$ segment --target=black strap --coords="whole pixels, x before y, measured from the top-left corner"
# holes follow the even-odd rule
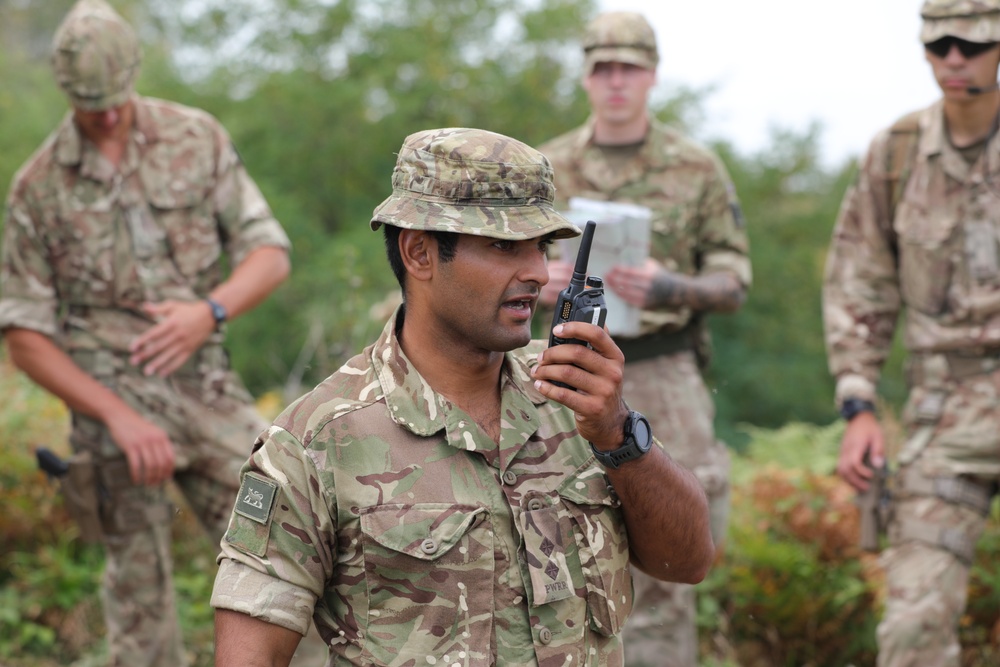
[[[670,355],[686,351],[693,351],[695,348],[692,327],[687,327],[678,331],[664,332],[658,332],[636,338],[614,338],[615,342],[624,354],[626,363],[632,363],[660,356]]]

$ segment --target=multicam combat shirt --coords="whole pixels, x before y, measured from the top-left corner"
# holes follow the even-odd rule
[[[552,162],[558,205],[565,207],[569,198],[575,197],[627,203],[648,207],[652,211],[650,256],[669,270],[687,275],[697,275],[731,270],[746,287],[752,282],[749,248],[744,221],[734,189],[722,163],[710,152],[671,128],[652,122],[646,137],[634,158],[622,165],[612,164],[593,140],[594,118],[588,123],[548,142],[538,149]],[[685,309],[643,310],[640,334],[683,329],[695,313]]]
[[[159,100],[134,96],[135,122],[122,160],[117,170],[79,132],[70,114],[17,174],[8,199],[0,287],[0,329],[13,326],[35,330],[52,337],[69,350],[101,349],[125,352],[130,341],[152,324],[139,310],[143,301],[196,300],[205,297],[223,278],[223,255],[228,253],[231,266],[239,264],[251,250],[264,246],[288,247],[288,239],[245,170],[224,128],[206,112]]]
[[[529,374],[530,348],[506,355],[502,385],[502,431],[499,446],[481,431],[468,415],[429,387],[405,357],[394,334],[394,317],[377,342],[287,409],[261,437],[243,472],[243,483],[222,549],[212,605],[235,610],[305,634],[312,619],[332,649],[330,665],[621,665],[619,633],[632,607],[627,540],[619,503],[603,471],[576,430],[573,412],[535,392]]]
[[[837,381],[837,402],[850,397],[873,400],[882,365],[888,356],[899,313],[905,304],[904,345],[912,353],[957,351],[974,357],[1000,348],[1000,145],[1000,135],[994,134],[976,162],[970,165],[948,141],[941,101],[893,126],[914,125],[917,139],[908,141],[913,150],[894,149],[892,144],[906,140],[888,129],[875,137],[852,187],[846,193],[833,236],[824,283],[824,314],[829,365]],[[906,180],[893,214],[891,186]],[[894,164],[893,149],[906,154]]]

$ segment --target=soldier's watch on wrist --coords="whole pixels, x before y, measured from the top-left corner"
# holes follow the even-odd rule
[[[870,412],[874,414],[876,410],[874,404],[870,401],[864,399],[852,398],[848,398],[843,401],[839,410],[841,417],[848,422],[862,412]]]
[[[624,424],[624,441],[620,447],[611,451],[603,451],[596,448],[593,443],[589,443],[596,458],[603,466],[615,469],[619,468],[622,463],[640,458],[646,454],[651,448],[652,442],[652,435],[650,426],[648,421],[641,413],[630,410]]]
[[[227,312],[224,306],[218,302],[210,298],[206,298],[205,301],[210,307],[212,316],[215,322],[215,328],[217,332],[227,319]]]

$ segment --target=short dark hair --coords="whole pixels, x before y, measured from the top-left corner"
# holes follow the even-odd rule
[[[383,224],[383,232],[386,254],[390,267],[402,290],[405,298],[405,283],[406,271],[402,259],[399,247],[399,236],[402,228],[393,225]],[[429,231],[430,235],[437,240],[439,251],[439,259],[443,262],[448,262],[454,259],[460,234],[453,232]]]

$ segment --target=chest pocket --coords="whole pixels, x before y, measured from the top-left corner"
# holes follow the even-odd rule
[[[128,275],[132,263],[122,254],[122,246],[128,241],[122,230],[121,212],[117,204],[117,192],[79,187],[60,196],[58,214],[46,233],[45,241],[54,273],[57,289],[70,303],[81,304],[108,305],[116,301],[116,281],[119,274]]]
[[[620,633],[631,611],[633,602],[632,580],[629,568],[629,554],[627,537],[619,503],[604,474],[596,469],[596,464],[591,464],[579,474],[571,477],[559,490],[575,525],[581,564],[585,579],[589,623],[594,631],[603,636],[612,636]]]
[[[368,590],[368,609],[366,637],[376,638],[362,645],[365,655],[380,665],[424,664],[432,656],[452,664],[485,664],[489,662],[493,612],[494,552],[493,533],[487,510],[481,507],[441,504],[415,504],[411,505],[384,505],[363,509],[360,516],[365,577]]]
[[[211,191],[214,181],[214,163],[210,142],[199,143],[192,140],[185,140],[180,142],[158,144],[145,157],[140,174],[146,197],[156,224],[165,236],[172,261],[183,276],[190,278],[200,275],[218,262],[222,252],[220,235],[214,217]]]
[[[955,267],[958,260],[960,228],[957,218],[951,211],[934,211],[920,202],[903,200],[899,205],[894,223],[899,241],[899,258],[900,284],[903,297],[907,306],[934,317],[943,313],[947,304],[949,290],[955,279]]]

